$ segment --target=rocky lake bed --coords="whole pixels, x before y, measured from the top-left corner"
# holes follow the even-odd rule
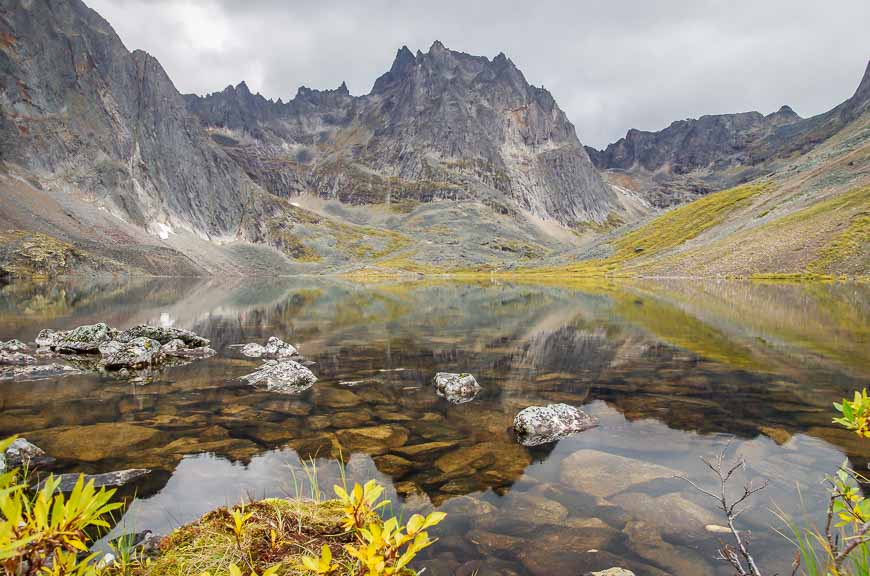
[[[432,532],[440,540],[419,556],[429,574],[582,574],[619,566],[641,575],[730,574],[727,565],[713,561],[725,528],[714,506],[678,477],[710,483],[700,456],[712,456],[728,443],[747,460],[747,475],[771,481],[740,520],[765,565],[786,574],[792,559],[791,546],[774,531],[773,506],[814,519],[823,514],[821,479],[848,458],[856,469],[867,466],[870,454],[853,436],[831,425],[831,402],[870,382],[866,349],[849,347],[868,320],[868,291],[864,285],[763,285],[740,282],[691,287],[679,283],[567,287],[429,282],[369,286],[317,279],[244,281],[143,279],[10,284],[0,288],[0,380],[0,436],[20,435],[39,448],[40,470],[97,475],[132,500],[100,546],[124,533],[150,531],[159,536],[216,508],[252,499],[310,494],[302,467],[315,462],[321,487],[327,494],[343,473],[351,480],[379,479],[399,512],[444,511],[448,518]]]

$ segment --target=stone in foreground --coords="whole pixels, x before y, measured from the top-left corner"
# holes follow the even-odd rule
[[[280,362],[268,361],[256,371],[241,378],[251,385],[265,385],[267,390],[291,394],[299,393],[311,387],[317,380],[314,374],[306,367],[293,360],[285,360]]]
[[[596,426],[598,421],[575,407],[565,404],[553,404],[546,406],[534,406],[526,408],[519,412],[514,419],[513,427],[521,444],[528,446],[534,446],[553,442],[574,433],[583,431]]]
[[[99,352],[109,352],[103,356],[103,364],[107,369],[140,368],[150,366],[158,362],[162,356],[160,352],[161,344],[155,340],[144,337],[139,337],[126,342],[111,343],[111,346],[102,346]]]
[[[85,483],[93,481],[95,488],[106,487],[119,487],[151,473],[151,469],[126,469],[124,470],[92,475],[85,475],[84,480]],[[58,491],[65,493],[72,491],[79,478],[80,474],[77,473],[59,474],[60,483],[58,487]],[[37,485],[36,490],[41,489],[44,485],[44,480]]]
[[[481,389],[473,375],[466,373],[442,373],[435,374],[434,381],[435,388],[437,394],[453,404],[459,404],[468,402],[474,399]]]
[[[635,573],[629,570],[623,568],[615,567],[601,571],[593,572],[588,573],[587,576],[635,576]]]

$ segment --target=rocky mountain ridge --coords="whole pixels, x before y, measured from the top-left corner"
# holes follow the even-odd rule
[[[790,157],[808,152],[835,134],[870,109],[870,62],[858,88],[851,97],[828,112],[809,118],[801,118],[787,105],[768,115],[752,112],[703,116],[699,118],[676,121],[662,131],[652,132],[632,129],[621,139],[602,150],[586,147],[590,157],[598,169],[606,172],[607,180],[640,191],[655,205],[663,207],[679,204],[710,192],[739,184],[768,173]]]
[[[387,204],[406,212],[421,203],[441,199],[483,199],[505,211],[522,210],[569,226],[588,221],[603,222],[616,205],[615,195],[602,182],[578,140],[574,128],[548,91],[530,85],[511,60],[501,53],[493,59],[452,51],[436,41],[426,53],[400,48],[389,71],[376,80],[370,95],[352,97],[344,84],[334,90],[319,91],[302,87],[290,102],[272,101],[251,93],[244,83],[204,97],[186,95],[187,107],[201,118],[216,140],[242,166],[251,178],[276,195],[290,196],[306,192],[352,204]]]

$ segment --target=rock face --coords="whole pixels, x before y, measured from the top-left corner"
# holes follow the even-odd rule
[[[235,233],[254,188],[243,172],[206,136],[157,60],[141,50],[129,52],[109,24],[79,0],[4,1],[4,17],[0,27],[0,70],[4,96],[0,104],[0,145],[2,161],[22,166],[39,178],[64,173],[64,180],[117,215],[146,229],[157,224],[185,226],[211,238]]]
[[[553,404],[546,406],[533,406],[524,409],[517,414],[513,423],[513,428],[522,444],[528,446],[540,445],[552,442],[576,432],[582,431],[597,426],[597,421],[582,411],[572,406],[565,404]]]
[[[273,102],[250,92],[244,83],[204,97],[186,95],[187,107],[198,115],[227,153],[235,159],[255,181],[275,195],[286,196],[309,190],[323,197],[355,204],[412,204],[440,199],[473,199],[500,203],[506,211],[526,210],[538,216],[568,224],[593,220],[602,222],[615,204],[615,196],[603,183],[576,136],[575,130],[548,91],[529,85],[514,63],[502,53],[492,59],[451,51],[436,41],[426,53],[400,49],[390,70],[376,80],[370,95],[352,97],[343,83],[338,89],[323,91],[300,88],[294,100]]]
[[[481,389],[473,375],[465,373],[437,373],[433,380],[436,391],[438,395],[443,397],[453,404],[459,404],[468,402],[474,399]]]
[[[292,394],[299,393],[311,387],[317,380],[314,374],[306,367],[292,360],[285,360],[280,362],[268,361],[258,370],[241,378],[251,385],[265,385],[268,390],[273,391]]]

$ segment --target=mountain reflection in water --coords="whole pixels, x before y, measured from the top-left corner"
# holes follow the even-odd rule
[[[704,528],[721,522],[707,501],[672,476],[680,473],[701,483],[710,482],[698,457],[715,453],[735,435],[734,447],[748,459],[750,474],[773,482],[741,519],[752,532],[757,556],[770,572],[787,573],[794,552],[771,528],[773,503],[795,515],[819,519],[824,502],[820,480],[848,457],[854,466],[865,468],[870,452],[856,437],[831,425],[831,402],[870,382],[870,287],[850,284],[768,285],[734,282],[679,282],[563,287],[495,283],[463,284],[440,282],[374,285],[306,278],[211,281],[152,279],[7,285],[0,290],[0,337],[31,341],[41,328],[64,328],[101,321],[120,328],[146,322],[192,329],[211,339],[218,356],[161,372],[145,383],[88,374],[52,381],[4,383],[0,390],[0,435],[22,434],[58,458],[60,471],[98,472],[131,467],[150,467],[155,474],[126,491],[138,494],[114,533],[149,528],[161,534],[210,510],[246,498],[296,495],[302,475],[299,461],[314,458],[327,496],[343,465],[351,479],[379,478],[397,506],[413,511],[439,507],[449,513],[423,563],[432,574],[574,574],[621,564],[640,574],[729,574],[728,567],[711,562],[720,537]],[[265,339],[274,334],[298,346],[321,381],[296,397],[251,388],[237,379],[258,366],[230,345]],[[519,445],[508,431],[515,413],[526,406],[552,402],[573,403],[599,418],[602,425],[554,444],[530,449]],[[436,371],[472,372],[484,389],[473,402],[453,406],[435,394],[430,381]]]

